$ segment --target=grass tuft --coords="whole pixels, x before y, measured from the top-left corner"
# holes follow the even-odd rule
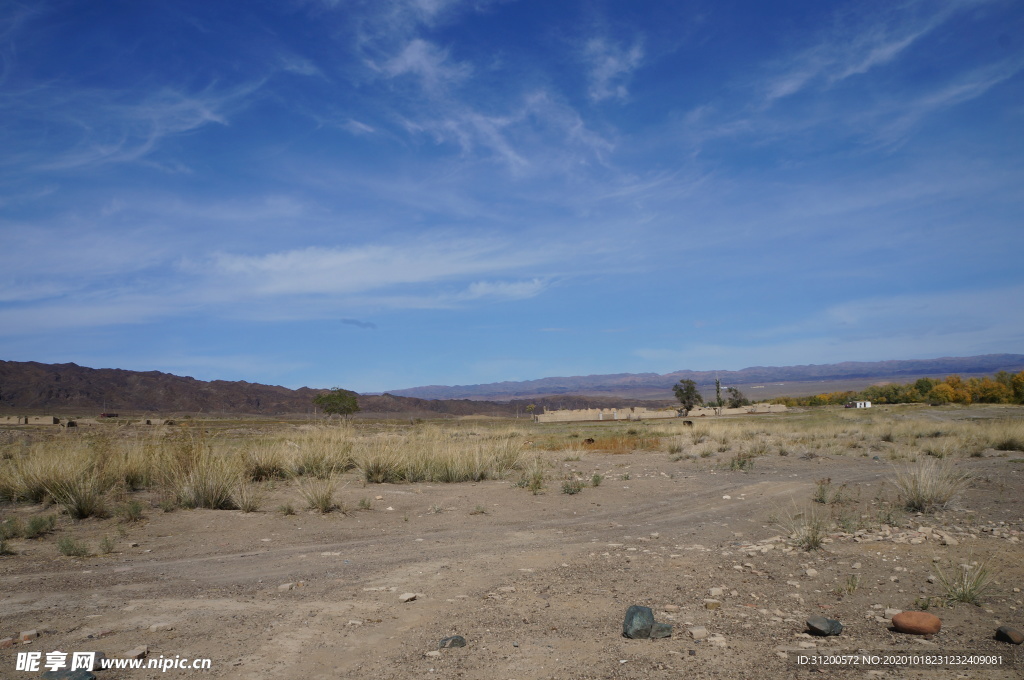
[[[929,512],[945,508],[952,499],[970,483],[971,479],[969,474],[959,471],[951,463],[930,458],[915,466],[909,466],[897,472],[892,482],[897,489],[903,502],[905,509],[912,512]]]
[[[306,501],[309,508],[324,514],[340,509],[334,498],[337,488],[337,482],[332,478],[323,479],[316,477],[299,480],[299,492]]]
[[[953,604],[958,602],[979,605],[982,596],[991,583],[992,575],[986,563],[972,565],[961,564],[951,576],[938,569],[938,580],[943,589],[947,603]]]

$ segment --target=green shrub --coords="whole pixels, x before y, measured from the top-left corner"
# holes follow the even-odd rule
[[[991,572],[986,563],[971,565],[960,565],[952,576],[947,576],[941,569],[937,569],[939,582],[943,588],[947,602],[951,604],[959,602],[978,605],[982,596],[989,586],[992,578]]]
[[[58,540],[58,550],[63,555],[71,557],[86,557],[90,555],[90,552],[85,544],[80,542],[69,536],[65,536]]]
[[[121,521],[127,523],[133,523],[141,521],[145,518],[144,511],[144,505],[136,499],[131,499],[120,506],[117,510],[117,514]]]
[[[562,488],[562,494],[573,495],[580,493],[583,489],[584,484],[581,480],[575,479],[563,481]]]
[[[33,539],[41,537],[55,530],[57,519],[56,515],[47,515],[45,516],[35,516],[30,519],[24,533],[24,537],[28,539]]]

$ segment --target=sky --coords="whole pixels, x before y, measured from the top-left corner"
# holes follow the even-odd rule
[[[585,374],[717,369],[1024,352],[1024,4],[1017,0],[689,1],[391,0],[104,1],[0,0],[0,359],[168,372],[198,378],[377,391],[433,384],[455,385]]]

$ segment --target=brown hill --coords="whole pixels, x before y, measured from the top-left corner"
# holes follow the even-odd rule
[[[173,414],[189,413],[275,415],[311,413],[313,397],[326,390],[310,388],[293,389],[242,381],[205,381],[154,371],[140,372],[117,369],[94,369],[71,364],[0,361],[0,411],[7,413],[23,412],[27,413],[138,412]],[[546,399],[496,402],[462,399],[432,400],[386,394],[380,395],[360,395],[359,401],[362,417],[424,417],[477,415],[504,416],[525,415],[527,403],[535,403],[538,412],[553,408],[615,407],[653,404],[646,402],[617,398],[562,396]]]

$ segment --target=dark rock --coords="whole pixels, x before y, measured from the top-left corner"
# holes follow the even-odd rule
[[[815,635],[822,636],[837,636],[841,634],[843,627],[839,621],[819,616],[815,616],[808,619],[806,623],[809,632]]]
[[[1024,643],[1024,631],[1010,626],[1002,626],[997,629],[995,636],[995,639],[1001,641],[1017,645]]]
[[[653,639],[666,638],[671,637],[673,626],[669,624],[655,622],[652,627],[650,634],[650,638]]]
[[[54,680],[95,680],[97,676],[90,671],[83,669],[77,669],[73,671],[64,669],[66,670],[46,671],[39,677]]]
[[[929,635],[937,633],[941,628],[941,619],[934,615],[926,612],[918,611],[904,611],[892,617],[893,628],[898,632],[921,635]]]
[[[644,606],[632,605],[627,609],[623,624],[623,636],[632,639],[650,639],[651,631],[654,625],[653,611],[648,607]]]
[[[441,640],[439,644],[439,649],[457,647],[465,647],[467,643],[464,637],[460,635],[456,635],[447,637]]]

